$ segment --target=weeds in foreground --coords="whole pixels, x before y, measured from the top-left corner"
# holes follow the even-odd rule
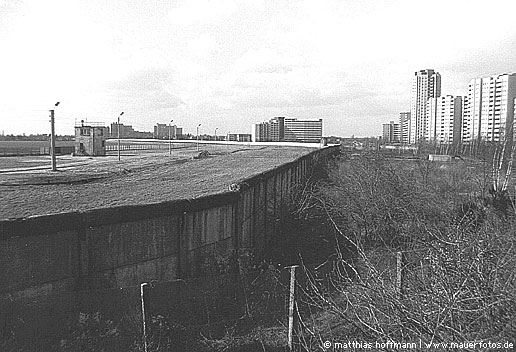
[[[354,280],[336,271],[331,276],[333,292],[324,291],[314,283],[306,288],[307,303],[320,313],[304,316],[301,343],[306,350],[320,350],[322,341],[389,341],[408,342],[421,340],[430,343],[476,341],[506,342],[516,336],[516,273],[516,222],[514,216],[503,214],[484,199],[470,199],[464,202],[464,197],[450,188],[445,196],[436,192],[440,184],[450,181],[443,170],[432,165],[420,178],[411,164],[395,166],[377,155],[370,155],[356,162],[343,163],[332,176],[330,183],[313,195],[333,223],[336,235],[356,245],[358,258]],[[397,252],[403,253],[402,270],[396,271]],[[456,177],[456,181],[464,182],[463,178]],[[398,272],[402,275],[402,281],[397,277]],[[442,178],[433,178],[438,173]]]

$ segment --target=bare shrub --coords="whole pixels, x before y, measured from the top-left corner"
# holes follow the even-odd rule
[[[434,170],[428,173],[428,178],[418,176],[417,170],[411,164],[397,165],[376,155],[367,155],[359,160],[342,163],[331,176],[331,182],[314,194],[333,225],[337,235],[349,240],[356,246],[359,259],[355,268],[358,274],[354,280],[344,275],[333,275],[335,292],[327,292],[314,282],[304,288],[308,298],[305,303],[321,312],[303,317],[302,344],[306,350],[319,350],[322,342],[327,340],[356,341],[416,341],[420,339],[426,343],[476,341],[504,342],[516,335],[516,279],[514,269],[516,262],[515,218],[498,216],[493,208],[485,208],[483,200],[474,198],[465,203],[459,193],[477,187],[471,168],[459,167],[455,174]],[[396,280],[396,254],[399,250],[404,253],[403,272],[404,280],[400,291]],[[436,191],[442,175],[453,175],[445,194]],[[454,192],[453,183],[462,185]]]
[[[407,241],[413,236],[412,226],[419,226],[422,219],[438,219],[443,209],[432,206],[435,196],[422,187],[414,186],[417,182],[417,178],[413,169],[398,165],[391,164],[388,160],[377,154],[364,155],[361,159],[339,164],[331,176],[332,182],[321,188],[317,195],[324,210],[339,226],[341,232],[345,232],[349,237],[365,248],[373,247],[379,245],[386,245],[390,248],[397,248]],[[406,172],[397,171],[396,166],[405,168]]]

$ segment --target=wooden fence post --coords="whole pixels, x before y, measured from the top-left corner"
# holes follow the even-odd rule
[[[144,351],[146,352],[148,351],[147,340],[147,331],[146,322],[145,301],[145,287],[149,284],[147,283],[143,283],[139,286],[141,286],[141,292],[140,290],[141,296],[141,305],[142,317],[143,333]]]
[[[294,315],[296,300],[296,294],[295,290],[296,282],[296,271],[297,265],[292,265],[294,266],[290,266],[290,279],[289,300],[288,323],[288,347],[290,352],[294,351],[294,345],[293,343],[295,326],[298,324],[295,320],[295,313]]]

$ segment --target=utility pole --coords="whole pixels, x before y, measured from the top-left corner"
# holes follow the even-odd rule
[[[50,112],[51,133],[50,143],[51,143],[50,149],[51,159],[51,163],[52,171],[57,171],[56,161],[55,142],[55,123],[54,114],[54,110],[53,108]],[[58,106],[60,102],[56,102],[55,107],[57,107]]]
[[[198,124],[197,129],[197,151],[199,151],[199,128],[201,125],[202,124]]]
[[[121,113],[118,117],[117,121],[118,139],[118,159],[120,162],[121,158],[121,154],[120,149],[121,148],[120,141],[120,118],[124,113],[125,112],[121,112]]]
[[[227,132],[226,141],[226,154],[229,154],[229,139],[230,131]]]
[[[172,149],[171,134],[171,124],[173,121],[174,120],[170,120],[169,127],[169,153],[171,156]]]

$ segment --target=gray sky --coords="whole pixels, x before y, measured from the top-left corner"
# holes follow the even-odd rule
[[[194,132],[197,124],[202,122],[202,133],[250,132],[250,125],[277,116],[305,118],[324,118],[324,135],[357,136],[380,135],[382,123],[398,118],[400,111],[410,111],[410,84],[414,71],[431,67],[442,74],[442,94],[465,95],[470,78],[516,71],[516,2],[496,0],[482,1],[435,1],[310,0],[300,1],[278,0],[190,0],[186,1],[72,0],[0,0],[0,133],[49,133],[48,112],[56,101],[62,102],[56,110],[56,128],[58,134],[72,134],[74,122],[82,119],[112,123],[123,110],[122,122],[150,132],[155,122],[167,123],[172,119],[187,132]]]

